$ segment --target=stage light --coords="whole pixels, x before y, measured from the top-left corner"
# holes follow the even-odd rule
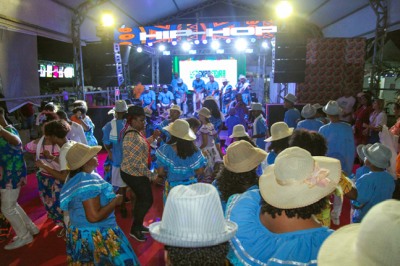
[[[241,39],[243,38],[239,39],[235,42],[235,48],[239,51],[244,51],[247,47],[248,44],[247,43],[246,39]]]
[[[148,43],[148,46],[152,47],[153,45],[153,43]]]
[[[196,54],[198,52],[195,50],[189,50],[189,54]]]
[[[263,41],[262,43],[262,47],[266,49],[270,48],[269,47],[269,45],[267,41]]]
[[[200,42],[199,40],[195,40],[194,43],[194,44],[198,45]]]
[[[277,4],[276,9],[276,13],[278,17],[284,19],[288,17],[292,14],[293,10],[293,8],[290,2],[288,1],[281,1],[281,2]]]
[[[114,25],[115,19],[114,21],[114,17],[111,12],[110,12],[107,11],[103,13],[101,18],[101,22],[102,26],[106,27],[110,27]]]
[[[253,49],[247,48],[246,50],[245,48],[245,53],[253,53]]]
[[[190,50],[191,46],[188,42],[184,42],[181,47],[182,47],[183,50],[186,51]]]
[[[139,54],[140,53],[143,51],[143,48],[139,46],[139,48],[138,46],[136,50]]]
[[[158,50],[162,52],[165,51],[166,48],[165,45],[161,45],[163,44],[159,45],[158,49],[160,49]]]
[[[169,51],[163,51],[163,55],[166,55],[167,56],[171,54],[171,52]]]
[[[176,41],[172,41],[171,45],[172,44],[174,46],[178,45],[177,44],[177,42]]]
[[[207,39],[203,40],[202,41],[203,44],[207,44],[209,42],[206,40]]]
[[[211,45],[212,49],[217,50],[220,48],[220,44],[219,41],[212,41]]]
[[[224,52],[224,50],[223,49],[220,49],[216,50],[216,53],[219,54],[223,54]]]
[[[254,38],[252,38],[250,39],[251,43],[255,43],[256,41],[256,39]]]
[[[231,39],[226,39],[226,43],[229,44],[231,43]]]

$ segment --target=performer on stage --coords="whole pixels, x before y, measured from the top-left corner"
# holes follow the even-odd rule
[[[229,83],[229,82],[225,77],[222,81],[222,85],[223,85],[220,90],[221,92],[222,112],[225,114],[227,114],[229,109],[229,106],[233,98],[233,94],[232,87]]]
[[[197,75],[196,73],[196,78],[192,83],[192,87],[194,92],[193,97],[193,111],[196,111],[200,109],[202,105],[201,105],[204,95],[202,94],[206,91],[205,90],[206,87],[204,82],[201,78],[201,74],[199,72]]]
[[[187,107],[186,103],[187,97],[188,88],[181,78],[178,78],[177,81],[177,85],[174,89],[174,96],[176,100],[176,104],[183,110],[183,114],[186,114],[187,112]]]
[[[159,102],[157,105],[158,114],[160,115],[164,112],[170,108],[173,103],[174,97],[172,93],[173,92],[168,91],[168,87],[167,85],[163,85],[162,90],[159,94],[158,97]]]
[[[207,96],[213,96],[216,101],[218,105],[218,107],[220,107],[219,98],[219,83],[214,80],[214,76],[211,74],[209,74],[209,81],[206,85],[206,90]]]
[[[239,77],[239,81],[236,86],[236,89],[237,93],[241,93],[242,95],[243,101],[246,105],[247,106],[251,103],[250,94],[249,89],[250,91],[250,86],[245,76],[244,75],[240,75]]]

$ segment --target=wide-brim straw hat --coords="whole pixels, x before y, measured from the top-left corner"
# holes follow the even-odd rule
[[[384,145],[380,143],[376,143],[368,147],[366,146],[365,145],[362,149],[366,159],[372,164],[377,167],[384,169],[390,166],[390,161],[392,154],[392,153],[389,148],[388,148]]]
[[[115,111],[116,112],[127,112],[128,108],[128,107],[125,101],[123,100],[118,100],[117,102],[116,100],[115,107],[113,108]]]
[[[264,200],[269,204],[277,208],[286,209],[302,208],[310,205],[331,194],[336,188],[341,177],[341,166],[339,160],[332,158],[320,156],[314,156],[313,158],[309,152],[298,147],[292,147],[284,150],[278,154],[274,164],[266,168],[263,175],[260,177],[259,184],[260,192]]]
[[[211,117],[211,113],[209,109],[205,107],[201,108],[198,112],[198,114],[203,116],[207,118],[210,118]]]
[[[294,128],[289,128],[287,124],[284,122],[275,122],[271,127],[271,135],[269,138],[265,139],[265,142],[269,142],[279,140],[290,136],[293,134]]]
[[[163,129],[169,132],[171,135],[184,140],[192,141],[196,139],[196,135],[195,134],[190,127],[188,122],[185,120],[181,119],[177,119],[172,123],[165,127]]]
[[[91,158],[95,157],[102,148],[101,146],[90,146],[80,143],[76,143],[69,149],[66,155],[66,159],[69,170],[74,170],[78,169],[87,163]]]
[[[284,95],[284,99],[290,102],[295,103],[297,101],[297,97],[294,95],[290,93],[288,93],[285,97]]]
[[[234,142],[228,146],[226,153],[227,154],[223,156],[223,160],[225,168],[232,172],[237,173],[242,173],[250,171],[254,169],[264,161],[267,156],[267,152],[254,146],[247,141],[242,140]]]
[[[336,101],[330,100],[323,108],[323,110],[326,114],[331,115],[337,115],[341,114],[342,110],[342,109]]]
[[[169,112],[173,110],[176,111],[178,111],[180,114],[181,116],[182,112],[182,111],[179,105],[174,105],[176,104],[172,105],[170,109],[168,110]]]
[[[186,186],[180,185],[172,188],[168,196],[161,221],[153,223],[149,226],[149,230],[152,237],[157,241],[169,246],[178,247],[192,248],[214,246],[228,241],[234,236],[238,228],[237,224],[225,219],[217,190],[213,185],[201,183]]]
[[[301,113],[302,117],[304,117],[306,119],[314,117],[316,114],[316,109],[310,104],[306,104],[302,109]]]
[[[399,265],[400,261],[400,201],[394,200],[386,200],[374,206],[369,211],[360,223],[352,224],[342,227],[329,236],[323,243],[318,254],[318,265],[325,266],[334,266],[338,265],[347,266]]]
[[[244,127],[242,124],[237,124],[239,125],[235,125],[233,129],[232,134],[228,137],[231,138],[236,138],[245,137],[249,137],[249,136]]]

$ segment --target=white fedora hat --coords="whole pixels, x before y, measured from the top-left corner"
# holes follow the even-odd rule
[[[311,118],[315,116],[316,112],[316,110],[311,104],[307,104],[302,108],[301,115],[306,119]]]
[[[267,152],[254,146],[245,140],[244,140],[234,142],[228,146],[226,153],[223,157],[224,166],[230,171],[236,173],[242,173],[250,171],[254,169],[264,161],[267,156]]]
[[[251,106],[249,111],[262,111],[262,105],[259,103],[251,103]]]
[[[186,120],[182,119],[178,119],[174,121],[174,122],[163,128],[164,129],[170,133],[171,135],[184,140],[192,141],[196,139],[196,135],[194,133],[190,128],[189,124]]]
[[[294,95],[290,93],[288,93],[285,97],[284,95],[284,99],[290,102],[295,103],[297,101],[297,97]]]
[[[244,137],[249,137],[249,136],[244,127],[242,124],[239,124],[234,126],[232,134],[228,137],[230,138],[234,138],[237,137],[235,138]]]
[[[383,266],[400,265],[400,201],[394,200],[387,200],[374,206],[369,211],[360,223],[352,224],[343,227],[339,229],[327,238],[321,246],[318,256],[318,265],[324,266],[343,265],[367,266],[378,265]]]
[[[278,154],[274,164],[267,167],[264,173],[260,178],[259,183],[260,192],[264,200],[269,204],[277,208],[286,209],[291,209],[305,207],[314,203],[325,197],[334,191],[337,186],[341,176],[341,166],[339,160],[332,158],[320,156],[314,156],[313,158],[309,152],[298,147],[292,147],[284,150]]]
[[[336,101],[330,100],[323,108],[323,110],[326,114],[331,115],[339,115],[342,111],[342,107],[341,109],[339,105]]]
[[[180,185],[172,188],[168,196],[161,221],[151,224],[149,228],[151,236],[156,240],[169,246],[180,247],[188,247],[188,248],[213,246],[229,241],[235,234],[238,227],[236,223],[225,220],[219,196],[217,190],[213,185],[202,183],[197,183],[189,186]]]
[[[380,143],[376,143],[368,147],[366,146],[362,148],[362,150],[364,154],[366,159],[372,164],[377,167],[385,169],[386,168],[390,166],[390,161],[392,154],[392,153],[389,148],[388,148],[384,145]]]
[[[372,147],[372,144],[369,144],[365,145],[361,144],[357,146],[356,149],[358,155],[361,160],[364,161],[365,157],[365,155],[363,151],[363,149],[365,146],[367,150],[371,145]]]
[[[271,136],[264,141],[268,142],[275,141],[281,139],[291,136],[293,133],[294,128],[289,128],[287,124],[284,122],[275,122],[271,127]]]

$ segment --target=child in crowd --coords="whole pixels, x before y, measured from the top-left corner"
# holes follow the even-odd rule
[[[357,195],[357,199],[352,202],[352,205],[354,209],[352,220],[355,224],[361,222],[363,218],[372,207],[381,202],[388,199],[391,199],[395,188],[395,183],[393,177],[387,172],[384,170],[390,165],[391,152],[389,148],[380,143],[376,143],[369,147],[363,147],[362,150],[365,156],[365,165],[369,167],[371,171],[363,175],[357,180],[356,185],[358,193]]]

